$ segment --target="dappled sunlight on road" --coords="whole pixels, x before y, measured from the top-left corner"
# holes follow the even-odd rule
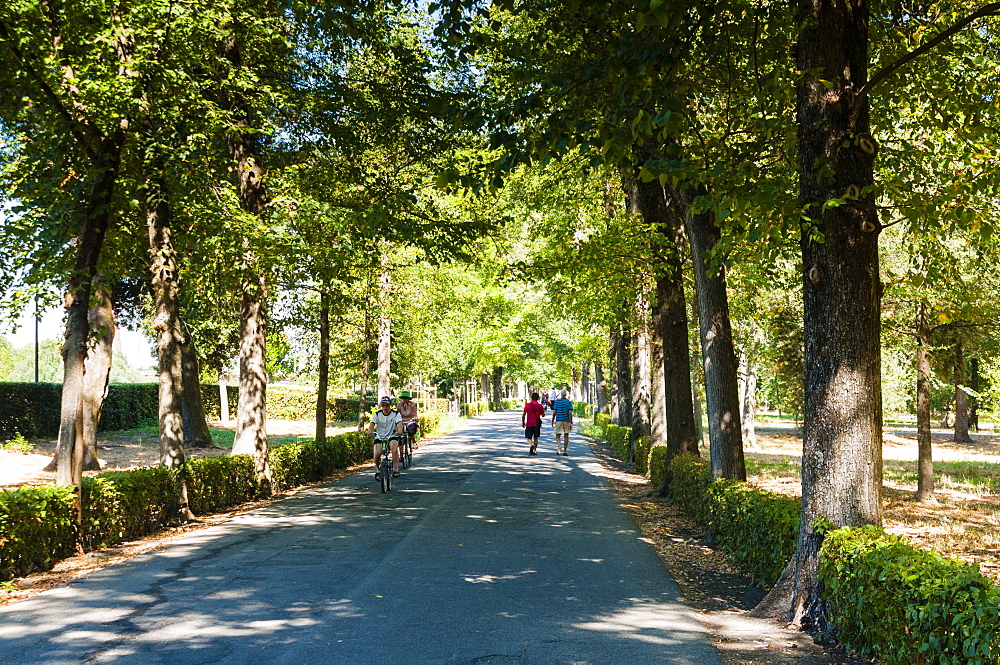
[[[626,603],[626,607],[606,615],[596,617],[591,621],[574,624],[574,627],[583,630],[614,634],[618,636],[661,645],[677,645],[687,641],[700,639],[703,634],[703,627],[690,613],[654,600],[644,599],[629,599]]]

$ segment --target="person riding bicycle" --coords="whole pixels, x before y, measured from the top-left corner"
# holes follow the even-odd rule
[[[393,466],[392,478],[399,477],[399,466],[398,437],[403,431],[402,419],[398,411],[392,409],[391,397],[383,396],[380,400],[379,410],[374,413],[369,424],[369,435],[374,431],[375,441],[373,457],[376,468],[375,478],[380,481],[381,477],[378,472],[379,462],[381,455],[381,441],[388,440],[390,446]]]
[[[397,409],[402,420],[405,431],[408,433],[415,448],[415,437],[418,427],[419,419],[417,407],[416,403],[412,402],[409,391],[402,391],[399,396],[400,400]]]

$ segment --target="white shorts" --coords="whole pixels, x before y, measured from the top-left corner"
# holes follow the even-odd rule
[[[572,429],[572,422],[558,421],[554,425],[554,430],[556,434],[567,434],[571,433]]]

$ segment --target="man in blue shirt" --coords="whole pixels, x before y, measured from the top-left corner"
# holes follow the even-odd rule
[[[560,454],[559,449],[560,441],[562,444],[562,455],[568,456],[568,449],[569,434],[572,430],[573,404],[567,397],[568,393],[565,389],[560,392],[560,397],[553,402],[552,409],[552,418],[551,423],[554,428],[557,446],[556,455]]]

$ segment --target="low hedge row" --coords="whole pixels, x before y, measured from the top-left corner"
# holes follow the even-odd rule
[[[459,405],[459,416],[466,418],[470,418],[490,412],[490,403],[486,402],[474,402],[472,403],[463,403]]]
[[[73,518],[72,492],[66,487],[44,486],[0,491],[0,581],[50,568],[57,561],[73,553],[77,540],[88,550],[120,543],[158,530],[176,516],[177,474],[163,467],[100,474],[84,480],[83,492],[84,510],[82,533],[78,533]],[[324,478],[335,470],[363,462],[371,456],[370,440],[365,433],[349,432],[329,438],[321,445],[308,441],[273,447],[270,452],[273,488],[278,491]],[[211,513],[242,503],[260,495],[252,458],[244,454],[190,460],[186,468],[190,508],[197,514]]]
[[[826,588],[829,620],[837,627],[839,639],[853,650],[864,655],[875,656],[892,665],[923,663],[930,665],[996,665],[1000,660],[1000,587],[981,574],[977,566],[914,548],[901,537],[887,534],[880,528],[869,526],[835,530],[825,535],[818,572]]]
[[[711,468],[709,460],[689,455],[678,455],[672,460],[669,468],[671,476],[671,496],[694,519],[708,528],[721,547],[731,555],[744,572],[752,576],[757,583],[770,585],[776,582],[795,550],[799,526],[800,502],[797,498],[766,491],[750,483],[727,480],[712,481]]]
[[[905,539],[885,533],[880,527],[842,528],[826,534],[820,555],[818,574],[825,587],[830,620],[842,642],[857,653],[877,657],[891,665],[998,665],[1000,658],[1000,587],[980,573],[977,566],[912,547]],[[795,552],[800,520],[800,499],[763,490],[750,483],[726,480],[712,481],[710,461],[683,454],[670,462],[671,494],[692,518],[705,525],[741,568],[761,584],[774,584]],[[649,474],[655,487],[662,483],[666,448],[655,445],[649,453]],[[611,439],[622,435],[599,413],[589,433],[603,433],[621,455],[622,444]]]

